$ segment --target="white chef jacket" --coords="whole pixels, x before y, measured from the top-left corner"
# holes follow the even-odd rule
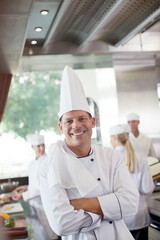
[[[28,191],[22,193],[24,202],[25,201],[29,201],[30,205],[37,207],[41,207],[42,205],[41,199],[40,196],[40,186],[39,171],[40,165],[46,157],[48,155],[44,154],[46,155],[41,156],[37,159],[34,159],[29,165],[29,169],[28,174],[29,182]]]
[[[132,230],[136,230],[144,228],[150,225],[150,216],[148,210],[147,203],[145,197],[146,194],[151,194],[153,191],[155,186],[154,185],[151,174],[150,169],[145,158],[143,158],[140,154],[136,153],[135,154],[135,172],[131,174],[131,175],[136,186],[140,194],[139,202],[139,206],[137,214],[131,217],[125,219],[125,222],[129,229]],[[123,158],[124,156],[124,146],[117,146],[116,149],[118,151],[122,154]]]
[[[152,140],[143,135],[144,134],[139,133],[139,136],[137,137],[134,136],[133,133],[130,132],[129,135],[129,139],[132,144],[133,148],[134,148],[135,152],[139,153],[143,156],[145,157],[150,156],[156,157],[156,155],[153,147]]]
[[[121,158],[118,152],[108,148],[104,148],[96,145],[92,145],[92,150],[89,156],[77,159],[72,152],[72,157],[74,158],[73,167],[66,163],[71,159],[67,158],[71,152],[62,141],[57,163],[62,162],[65,164],[60,165],[61,170],[57,176],[58,169],[55,163],[56,154],[58,154],[55,149],[56,144],[51,145],[50,150],[48,154],[48,158],[42,163],[40,173],[40,188],[43,205],[50,224],[52,228],[58,235],[62,236],[62,240],[103,240],[108,238],[110,240],[129,240],[133,239],[122,218],[131,216],[137,211],[138,207],[139,195],[124,162]],[[76,183],[82,193],[85,185],[89,186],[92,182],[88,183],[92,177],[96,184],[92,191],[87,193],[84,197],[87,198],[94,198],[98,197],[99,202],[104,215],[102,220],[100,215],[84,211],[82,209],[78,211],[70,204],[69,200],[80,198],[82,198],[82,196],[72,181],[67,179],[71,177],[66,173],[70,171],[75,171],[70,173],[75,179],[77,174]],[[68,186],[64,187],[65,182],[64,175]],[[78,169],[74,164],[76,161],[78,164]],[[80,180],[82,187],[79,186],[79,180]],[[57,168],[55,172],[54,166]],[[82,165],[83,172],[80,166]],[[79,172],[81,177],[79,179]]]

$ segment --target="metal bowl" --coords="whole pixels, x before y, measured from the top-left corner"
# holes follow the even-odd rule
[[[13,182],[9,182],[1,183],[0,186],[0,193],[5,193],[12,192],[17,186],[18,188],[19,182],[20,181],[11,181]]]

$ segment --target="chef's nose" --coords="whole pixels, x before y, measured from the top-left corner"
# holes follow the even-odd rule
[[[74,128],[78,128],[80,125],[80,123],[76,118],[73,122],[72,127]]]
[[[40,150],[42,151],[44,149],[44,145],[40,145]]]

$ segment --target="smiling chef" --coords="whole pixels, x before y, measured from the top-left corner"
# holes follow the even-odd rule
[[[65,136],[65,140],[56,142],[50,146],[48,157],[41,165],[40,178],[40,187],[42,200],[47,217],[51,227],[58,235],[62,236],[62,240],[129,240],[133,239],[123,220],[125,218],[136,214],[138,207],[139,195],[123,160],[117,152],[111,149],[92,144],[91,143],[92,128],[95,128],[95,118],[91,116],[89,108],[82,85],[78,77],[72,68],[66,66],[63,72],[61,90],[59,125],[60,130]]]

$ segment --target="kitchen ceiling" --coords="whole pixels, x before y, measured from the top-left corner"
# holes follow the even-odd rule
[[[62,69],[65,64],[69,63],[75,68],[111,66],[113,58],[115,64],[126,64],[130,58],[130,64],[138,59],[144,62],[154,62],[155,58],[159,57],[160,47],[160,0],[66,0],[11,0],[0,0],[0,58],[1,62],[0,67],[0,73],[14,73],[17,71],[21,71]],[[42,10],[47,10],[49,14],[45,15],[40,14]],[[34,31],[36,27],[39,27],[39,32]],[[37,42],[36,44],[30,44],[33,40]]]

